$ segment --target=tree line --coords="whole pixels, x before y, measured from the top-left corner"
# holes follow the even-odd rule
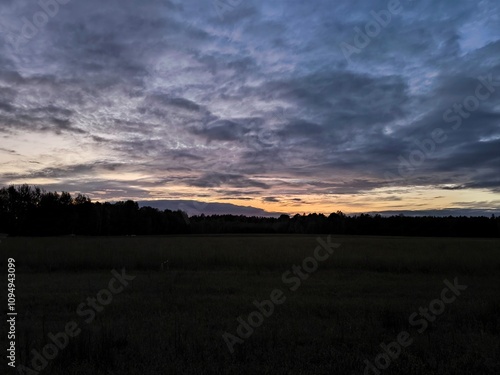
[[[0,231],[10,235],[25,236],[84,235],[149,235],[190,233],[186,215],[181,211],[159,210],[149,207],[139,207],[138,203],[130,200],[113,203],[92,202],[87,196],[79,194],[75,197],[66,192],[61,193],[44,191],[38,187],[34,187],[27,185],[21,185],[0,189]]]
[[[37,187],[26,185],[7,187],[0,189],[0,233],[18,236],[95,235],[157,235],[180,234],[233,234],[237,233],[300,234],[382,235],[393,236],[479,237],[500,237],[500,217],[476,217],[456,216],[440,217],[430,216],[412,217],[400,215],[387,217],[379,215],[362,214],[358,215],[346,215],[339,211],[328,215],[318,214],[272,217],[251,217],[240,215],[198,215],[189,217],[184,211],[161,210],[149,207],[139,207],[138,203],[130,200],[111,203],[92,202],[87,196],[79,194],[75,197],[66,192],[47,192]]]

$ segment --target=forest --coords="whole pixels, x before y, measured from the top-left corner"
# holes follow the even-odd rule
[[[270,217],[251,217],[235,215],[198,215],[189,217],[184,211],[159,210],[151,207],[139,207],[138,203],[131,200],[109,203],[92,202],[87,196],[79,194],[74,197],[68,192],[47,192],[36,186],[25,185],[15,186],[0,188],[0,232],[13,236],[50,236],[73,235],[104,236],[129,235],[216,234],[258,233],[267,234],[327,234],[354,235],[407,236],[442,237],[500,237],[500,218],[494,215],[477,217],[457,216],[440,217],[434,216],[386,216],[365,214],[347,215],[339,211],[328,215],[314,213],[294,216],[282,215],[276,218]]]

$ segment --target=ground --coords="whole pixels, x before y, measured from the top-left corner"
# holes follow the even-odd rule
[[[315,268],[309,257],[314,257],[319,237],[328,245],[327,235],[312,236],[107,237],[5,238],[0,244],[4,272],[9,257],[14,258],[16,266],[16,319],[17,363],[33,369],[34,350],[41,355],[35,363],[44,367],[41,374],[310,374],[500,374],[500,300],[500,241],[493,239],[362,237],[333,236],[329,242],[340,244],[339,248],[320,249],[323,259],[311,273],[302,270],[303,281],[293,275],[294,266]],[[40,359],[44,351],[51,356],[51,337],[58,337],[60,346],[54,359]],[[444,310],[423,319],[419,307],[428,309],[433,300],[433,312],[444,306]],[[25,369],[19,372],[7,367],[5,354],[0,361],[3,373],[30,373]],[[264,302],[261,314],[254,303],[272,299],[282,293],[278,304]],[[72,321],[79,331],[73,338],[63,332]],[[242,321],[248,322],[249,314],[254,318],[255,328],[239,327]],[[407,346],[390,343],[405,337]],[[454,295],[449,284],[461,285]],[[170,265],[161,272],[161,263],[167,260]],[[439,303],[445,288],[447,303]],[[99,298],[92,308],[88,298]],[[7,301],[5,282],[1,297]],[[383,350],[384,344],[389,346],[390,355]],[[3,324],[2,338],[8,336]]]

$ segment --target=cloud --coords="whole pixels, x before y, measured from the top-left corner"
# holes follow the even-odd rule
[[[281,201],[278,198],[274,197],[264,197],[263,200],[265,202],[270,202],[277,203]]]
[[[251,187],[255,188],[268,189],[270,185],[251,179],[247,178],[244,176],[240,175],[217,173],[211,173],[195,179],[189,182],[191,186],[200,187],[206,187],[211,188],[215,187],[226,186],[240,188],[246,188]]]
[[[247,206],[243,206],[226,203],[209,203],[197,201],[183,200],[174,200],[170,201],[161,200],[157,201],[140,201],[139,206],[148,206],[162,210],[168,209],[173,211],[180,210],[186,212],[189,216],[205,214],[206,215],[222,215],[226,214],[252,216],[267,217],[277,217],[282,213],[276,212],[269,212],[258,208]]]
[[[23,17],[31,18],[40,6],[27,0],[3,2],[0,23],[0,134],[4,143],[1,162],[11,168],[0,173],[3,182],[46,178],[59,178],[58,186],[68,189],[78,185],[98,191],[110,190],[104,196],[111,197],[118,184],[128,184],[122,190],[142,197],[178,194],[178,198],[204,194],[219,199],[236,196],[272,203],[284,203],[283,197],[294,196],[298,205],[331,194],[372,194],[376,202],[398,201],[398,196],[384,197],[379,191],[390,187],[444,190],[442,194],[451,194],[456,189],[499,192],[500,110],[498,106],[498,86],[456,130],[442,116],[475,93],[481,77],[491,76],[500,81],[499,5],[492,0],[473,3],[464,0],[452,3],[404,2],[402,12],[365,48],[347,63],[339,44],[353,41],[356,26],[363,27],[371,18],[370,11],[386,8],[387,1],[362,1],[351,4],[322,0],[314,2],[288,1],[243,3],[219,17],[211,2],[143,1],[124,0],[69,2],[17,50],[11,43],[22,35]],[[447,138],[403,179],[397,168],[437,129],[442,129]],[[41,139],[28,150],[22,148],[27,136]],[[54,164],[53,156],[61,152],[63,143],[67,158]],[[141,177],[116,181],[124,171]]]
[[[437,217],[460,216],[485,217],[489,217],[492,215],[496,215],[496,216],[500,214],[500,209],[454,209],[432,210],[399,210],[375,212],[371,212],[371,214],[379,214],[383,216],[394,216],[401,215],[413,217],[430,216]]]

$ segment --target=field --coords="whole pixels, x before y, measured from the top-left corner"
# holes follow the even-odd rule
[[[332,241],[341,245],[324,259],[298,283],[291,273],[294,265],[314,268],[303,259],[314,256],[318,236],[194,236],[190,237],[116,237],[4,238],[0,244],[3,275],[6,271],[8,258],[14,258],[16,266],[17,363],[32,369],[33,349],[40,353],[50,341],[49,334],[63,333],[68,322],[75,321],[81,330],[53,359],[48,360],[41,374],[89,374],[364,374],[500,374],[500,241],[492,239],[407,238],[385,237],[332,237]],[[84,322],[91,317],[88,305],[78,313],[79,306],[109,287],[113,268],[121,275],[123,267],[127,275],[135,276],[103,306],[98,304],[93,321]],[[284,292],[279,304],[265,305],[260,321],[246,339],[238,336],[238,316],[247,322],[252,312],[259,311],[253,301],[270,300],[275,289]],[[465,286],[454,295],[450,289],[443,311],[430,316],[425,323],[420,316],[410,324],[410,317],[422,307],[428,308],[432,301],[442,298],[446,280],[453,282]],[[412,344],[392,346],[388,355],[380,345],[394,342],[406,330]],[[238,338],[232,354],[223,337],[225,331]],[[7,312],[6,282],[1,293],[4,316]],[[2,354],[2,373],[19,373],[8,367]],[[7,336],[5,322],[2,326],[2,343]]]

